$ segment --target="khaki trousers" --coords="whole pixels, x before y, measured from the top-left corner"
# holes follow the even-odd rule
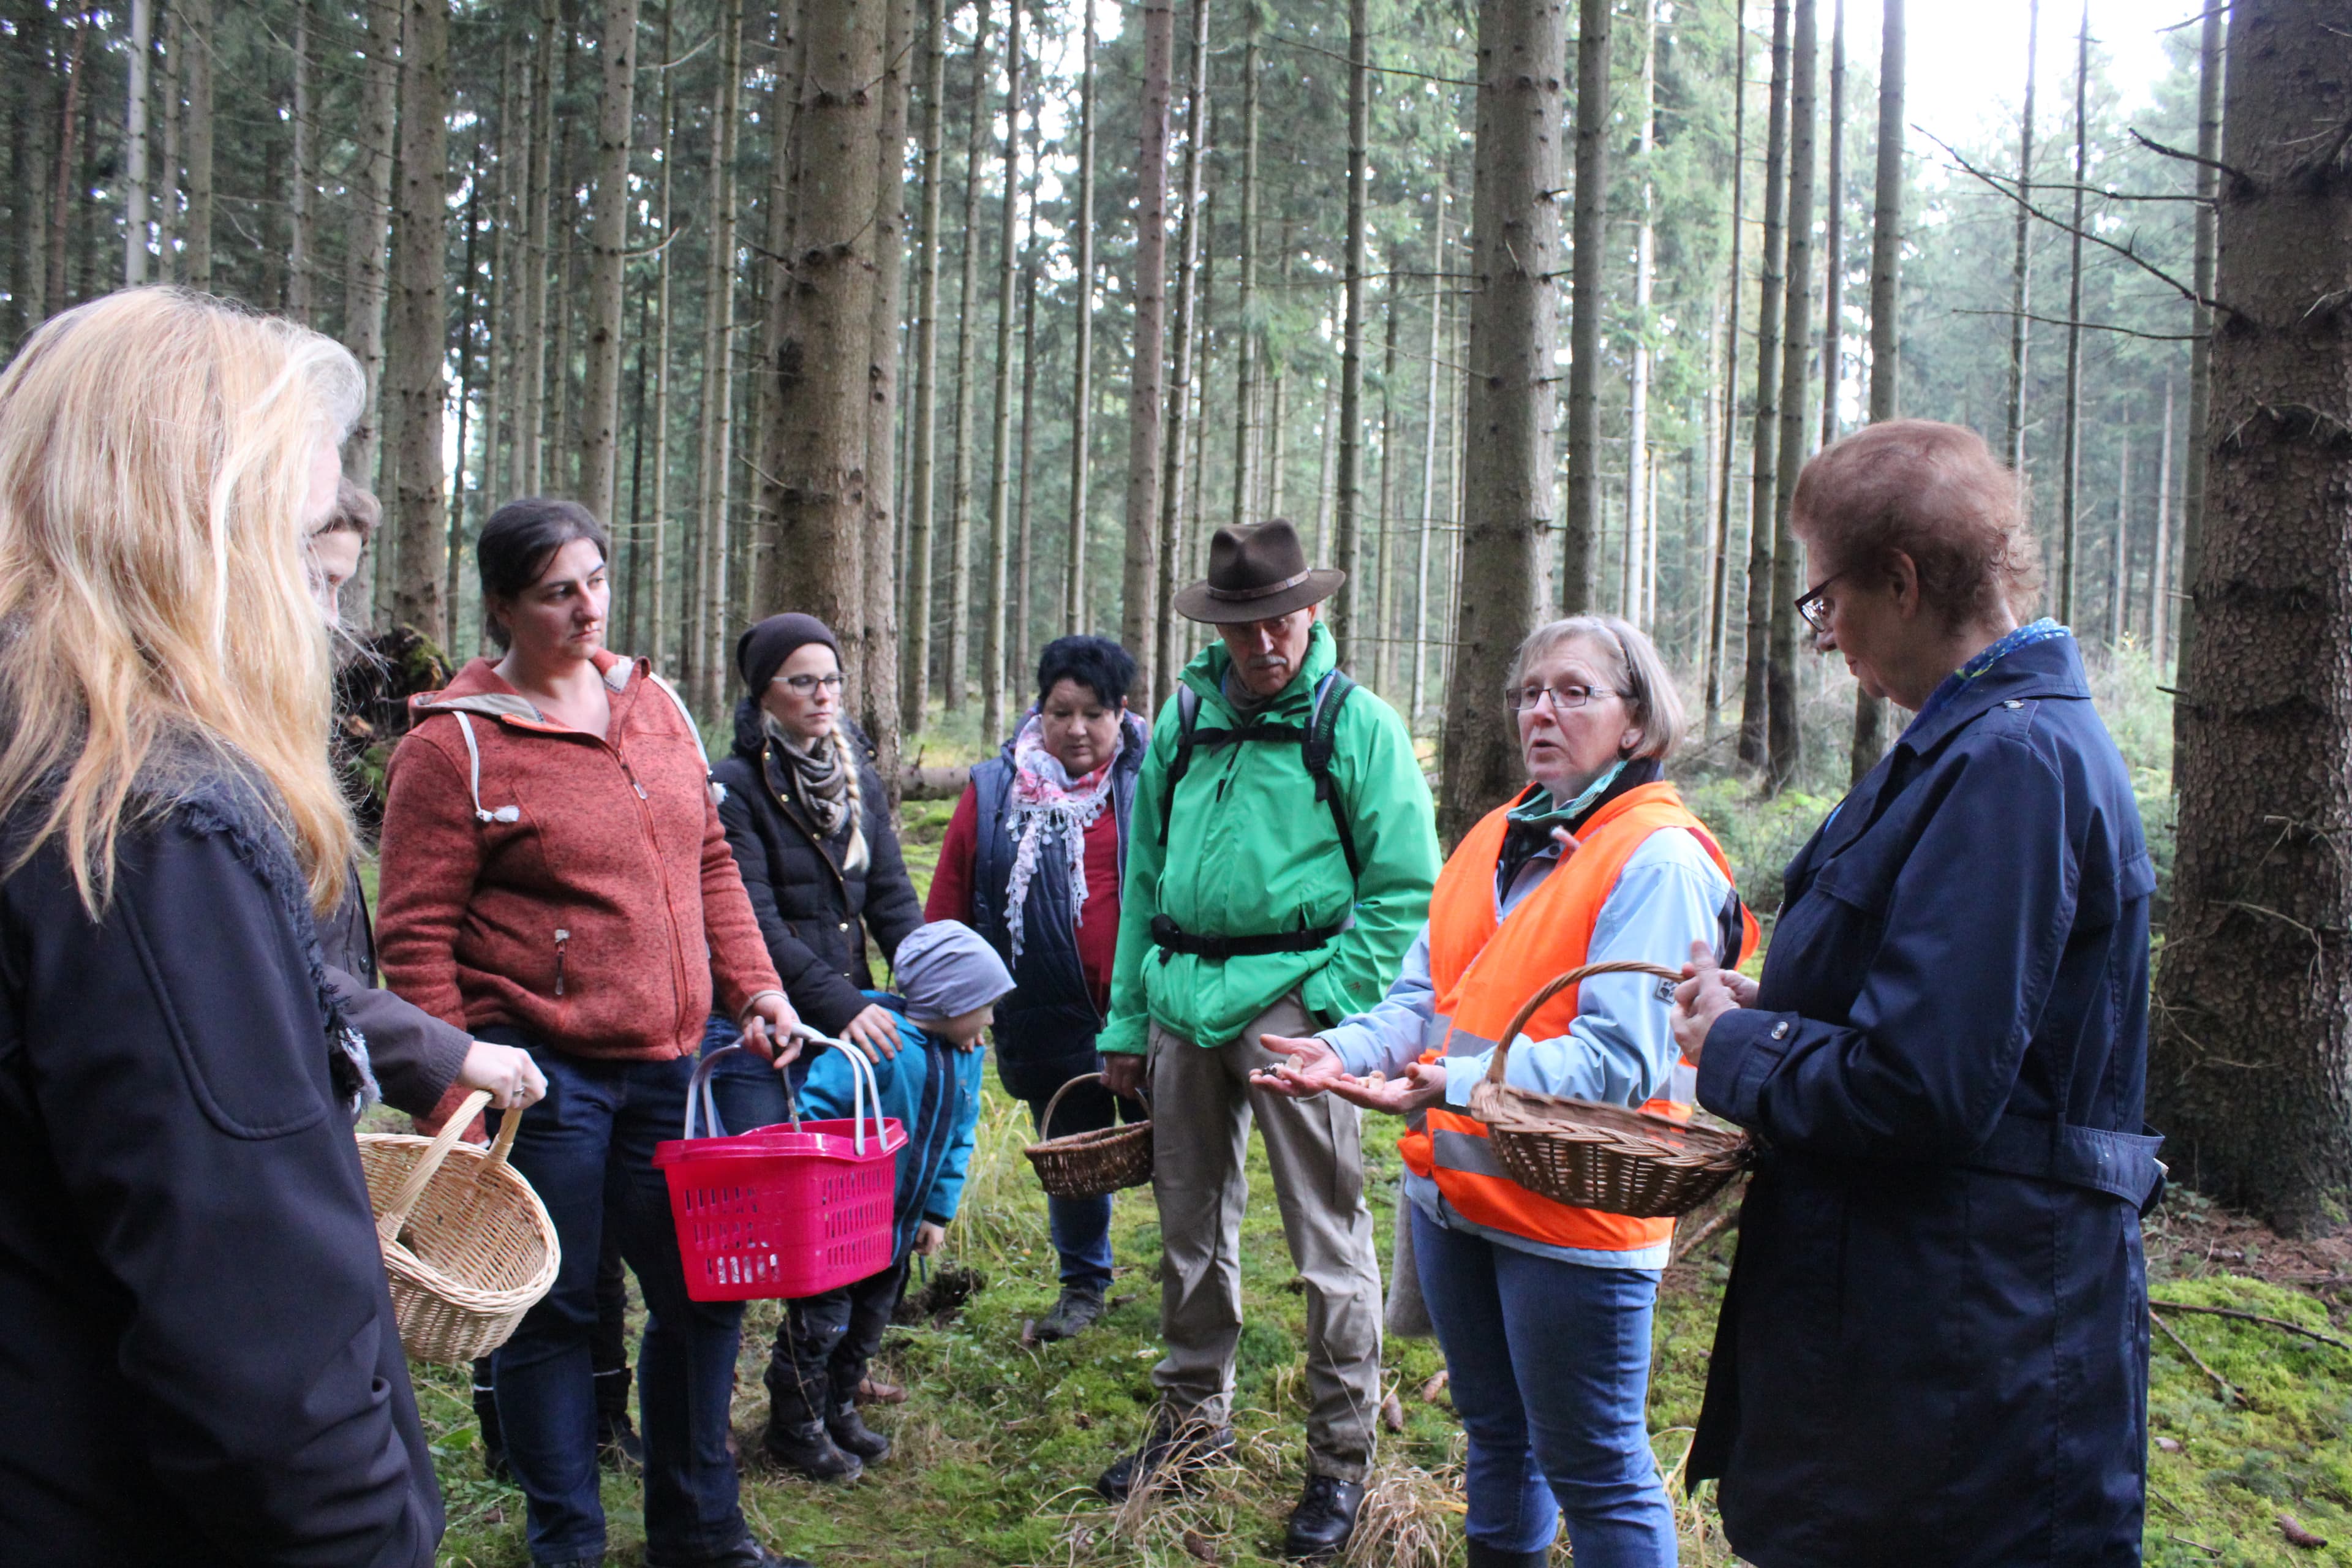
[[[1229,1420],[1235,1358],[1242,1325],[1239,1244],[1247,1191],[1244,1155],[1254,1118],[1263,1134],[1290,1255],[1306,1285],[1309,1472],[1360,1482],[1371,1458],[1380,1394],[1381,1288],[1372,1219],[1364,1197],[1359,1109],[1328,1095],[1299,1101],[1248,1087],[1249,1070],[1276,1058],[1259,1043],[1264,1033],[1294,1037],[1312,1033],[1313,1025],[1295,992],[1252,1020],[1239,1038],[1207,1049],[1152,1026],[1150,1069],[1155,1163],[1153,1186],[1162,1234],[1162,1331],[1169,1352],[1152,1373],[1164,1405],[1174,1416]]]

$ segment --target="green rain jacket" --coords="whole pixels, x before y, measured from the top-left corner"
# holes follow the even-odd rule
[[[1333,739],[1332,781],[1351,824],[1362,876],[1352,881],[1329,805],[1318,804],[1300,746],[1265,742],[1196,748],[1175,795],[1164,848],[1160,830],[1181,721],[1174,699],[1160,710],[1136,792],[1108,1022],[1097,1041],[1102,1052],[1144,1054],[1150,1022],[1205,1047],[1232,1041],[1256,1015],[1296,988],[1317,1017],[1328,1022],[1370,1008],[1383,996],[1423,923],[1440,862],[1432,800],[1402,717],[1370,691],[1357,690],[1342,707]],[[1315,951],[1214,959],[1159,950],[1150,932],[1154,917],[1164,913],[1187,933],[1241,937],[1342,925],[1352,903],[1354,924]],[[1305,727],[1316,684],[1337,662],[1333,637],[1318,619],[1301,671],[1254,721]],[[1192,659],[1180,678],[1201,697],[1195,732],[1241,724],[1222,693],[1231,658],[1220,643]]]

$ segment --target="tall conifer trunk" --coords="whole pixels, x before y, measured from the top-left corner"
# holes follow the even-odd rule
[[[1612,0],[1580,0],[1577,58],[1576,138],[1568,416],[1569,469],[1559,589],[1560,614],[1580,614],[1594,608],[1602,513],[1599,391],[1608,195],[1609,98]]]
[[[1868,416],[1873,423],[1899,416],[1899,269],[1905,204],[1904,110],[1907,68],[1906,0],[1883,0],[1879,109],[1876,133],[1869,332],[1871,364],[1868,389]],[[1849,774],[1855,784],[1875,765],[1885,748],[1885,706],[1884,700],[1858,691]]]
[[[393,619],[438,642],[446,643],[441,553],[446,524],[442,482],[446,320],[446,119],[449,98],[449,0],[404,0],[398,183],[399,230],[392,298],[387,387],[398,405],[398,485],[387,553],[394,573],[390,605]]]
[[[979,224],[982,159],[989,123],[990,74],[986,36],[991,0],[977,0],[971,60],[971,89],[964,166],[957,351],[957,402],[955,411],[955,450],[951,478],[949,562],[949,645],[944,675],[945,702],[949,711],[960,711],[970,699],[971,555],[971,552],[975,341],[979,259],[982,238]]]
[[[1077,214],[1075,225],[1076,324],[1073,378],[1067,553],[1064,621],[1066,633],[1085,632],[1091,623],[1087,605],[1088,518],[1093,386],[1093,346],[1095,276],[1094,226],[1096,157],[1096,25],[1093,5],[1084,5],[1078,161]]]
[[[1779,452],[1776,471],[1774,552],[1768,664],[1769,766],[1772,788],[1783,787],[1793,775],[1800,758],[1801,740],[1796,686],[1796,601],[1801,569],[1790,524],[1793,493],[1806,454],[1812,252],[1811,232],[1815,189],[1817,0],[1795,0],[1790,84],[1790,124],[1787,227],[1787,282]]]
[[[619,442],[619,407],[625,268],[630,205],[629,167],[635,120],[635,82],[637,66],[638,0],[603,0],[599,54],[603,73],[590,244],[592,261],[588,293],[586,357],[583,401],[582,500],[593,514],[605,520],[614,516]]]
[[[992,398],[993,435],[987,536],[988,601],[980,668],[982,685],[982,736],[987,745],[1003,739],[1009,605],[1010,514],[1013,449],[1014,326],[1019,273],[1020,153],[1024,60],[1021,0],[1008,0],[1006,43],[1006,126],[1003,148]]]
[[[1139,662],[1137,690],[1154,690],[1153,656],[1157,616],[1158,555],[1161,461],[1170,81],[1173,49],[1173,0],[1143,0],[1142,32],[1143,64],[1137,200],[1138,225],[1131,297],[1134,303],[1120,640]]]
[[[906,574],[905,658],[900,673],[900,725],[908,735],[921,729],[925,721],[932,644],[932,566],[935,524],[940,226],[943,159],[946,8],[942,0],[923,0],[923,108],[920,137],[923,184],[917,248],[917,284],[913,363],[915,384],[908,426],[908,552],[901,567]]]
[[[1774,0],[1759,310],[1757,391],[1751,447],[1750,531],[1746,605],[1746,644],[1742,711],[1737,754],[1743,763],[1761,766],[1769,760],[1769,673],[1779,453],[1779,409],[1786,258],[1790,0]]]

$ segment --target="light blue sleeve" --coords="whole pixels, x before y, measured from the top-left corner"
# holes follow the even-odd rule
[[[1395,1077],[1425,1048],[1426,1028],[1433,1016],[1434,995],[1431,969],[1429,929],[1426,921],[1406,954],[1398,976],[1382,1000],[1370,1011],[1350,1017],[1318,1034],[1339,1054],[1348,1073],[1360,1078],[1377,1070]]]
[[[1521,1036],[1509,1051],[1506,1077],[1508,1083],[1537,1092],[1635,1107],[1668,1089],[1680,1052],[1671,1034],[1672,990],[1656,977],[1622,974],[1594,977],[1580,986],[1579,1012],[1566,1036],[1532,1042]],[[1587,961],[1640,960],[1675,968],[1685,962],[1693,940],[1717,941],[1718,917],[1731,886],[1688,832],[1668,828],[1652,835],[1626,863],[1596,922]],[[1447,1058],[1447,1103],[1462,1108],[1490,1065],[1492,1051]]]

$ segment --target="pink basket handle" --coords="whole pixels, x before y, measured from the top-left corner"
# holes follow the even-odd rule
[[[870,1094],[873,1105],[873,1121],[877,1142],[883,1134],[878,1089],[873,1068],[860,1049],[845,1042],[804,1028],[795,1032],[804,1040],[838,1048],[847,1055],[853,1066],[853,1122],[856,1152],[865,1154],[866,1103]],[[720,1058],[750,1047],[735,1045],[709,1053],[698,1063],[688,1090],[681,1139],[691,1142],[697,1138],[697,1110],[698,1104],[709,1137],[725,1136],[710,1086],[711,1071]],[[797,1100],[793,1100],[793,1120],[796,1128],[799,1121]]]

